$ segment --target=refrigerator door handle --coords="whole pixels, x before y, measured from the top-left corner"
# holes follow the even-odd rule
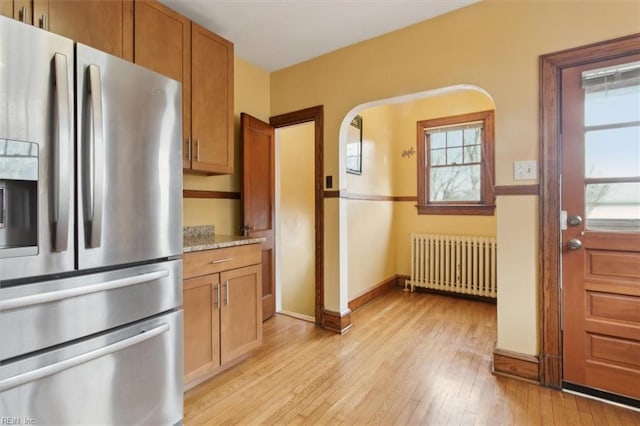
[[[163,278],[170,275],[169,270],[164,269],[160,270],[108,281],[93,285],[88,285],[67,289],[35,294],[11,299],[0,300],[0,312],[15,309],[28,307],[41,304],[54,302],[79,296],[131,286]]]
[[[88,66],[90,100],[91,104],[91,143],[89,161],[90,176],[89,179],[89,193],[86,199],[89,204],[87,211],[87,217],[90,224],[88,231],[87,246],[90,248],[100,247],[101,243],[104,194],[104,159],[105,151],[104,147],[102,97],[102,86],[100,72],[100,68],[96,65],[92,64]]]
[[[55,103],[56,121],[57,127],[54,137],[56,148],[53,161],[54,173],[53,191],[55,199],[53,213],[53,221],[55,225],[53,249],[59,252],[67,250],[68,244],[70,213],[70,175],[72,167],[70,163],[71,131],[71,112],[69,90],[67,57],[63,54],[57,52],[54,56],[55,82]]]
[[[36,381],[43,378],[77,366],[107,355],[114,353],[143,342],[155,337],[168,331],[170,327],[168,323],[163,323],[149,330],[117,342],[56,363],[5,379],[0,381],[0,392],[31,382]]]

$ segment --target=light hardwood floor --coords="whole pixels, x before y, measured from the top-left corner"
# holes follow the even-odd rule
[[[342,336],[316,328],[310,323],[278,315],[264,323],[264,345],[239,365],[191,390],[185,396],[184,425],[251,424],[370,424],[481,425],[640,425],[640,413],[512,379],[496,377],[491,374],[491,353],[496,337],[496,307],[492,304],[429,294],[406,293],[396,289],[353,314],[353,329]]]

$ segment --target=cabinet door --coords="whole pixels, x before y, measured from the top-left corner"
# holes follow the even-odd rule
[[[13,0],[0,0],[0,15],[1,15],[13,18],[14,17],[13,12]]]
[[[192,169],[199,172],[229,174],[233,173],[234,146],[233,141],[233,66],[234,56],[232,43],[192,22],[192,135],[195,153],[192,157]]]
[[[261,289],[261,270],[260,265],[255,265],[220,273],[220,280],[222,287],[221,332],[221,362],[225,363],[259,346],[262,341],[262,320]]]
[[[13,15],[14,19],[15,19],[28,24],[33,24],[33,0],[13,0]]]
[[[220,298],[219,274],[212,274],[206,276],[185,280],[183,286],[184,334],[184,381],[186,385],[195,379],[220,365],[220,315],[219,310]]]
[[[75,0],[34,0],[34,25],[116,56],[131,60],[133,43],[133,10],[131,1],[115,0],[110,1],[92,0],[79,1]]]
[[[134,18],[134,62],[159,73],[182,82],[183,112],[183,167],[190,168],[189,153],[189,139],[191,132],[191,22],[183,16],[153,0],[136,0]]]

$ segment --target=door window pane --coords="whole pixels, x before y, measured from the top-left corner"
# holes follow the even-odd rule
[[[585,203],[586,213],[586,225],[588,229],[595,230],[609,230],[632,231],[636,232],[640,231],[640,183],[607,183],[605,184],[590,184],[586,185]]]
[[[607,90],[593,91],[587,91],[585,95],[585,126],[591,126],[640,121],[640,86],[623,87]]]
[[[631,177],[640,176],[640,126],[629,127],[585,132],[585,177],[590,178]]]

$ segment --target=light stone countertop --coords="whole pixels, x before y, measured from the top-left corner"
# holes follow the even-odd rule
[[[262,237],[249,237],[214,234],[214,226],[195,226],[193,227],[185,227],[183,237],[183,252],[185,253],[230,247],[251,244],[263,243],[266,239]]]

